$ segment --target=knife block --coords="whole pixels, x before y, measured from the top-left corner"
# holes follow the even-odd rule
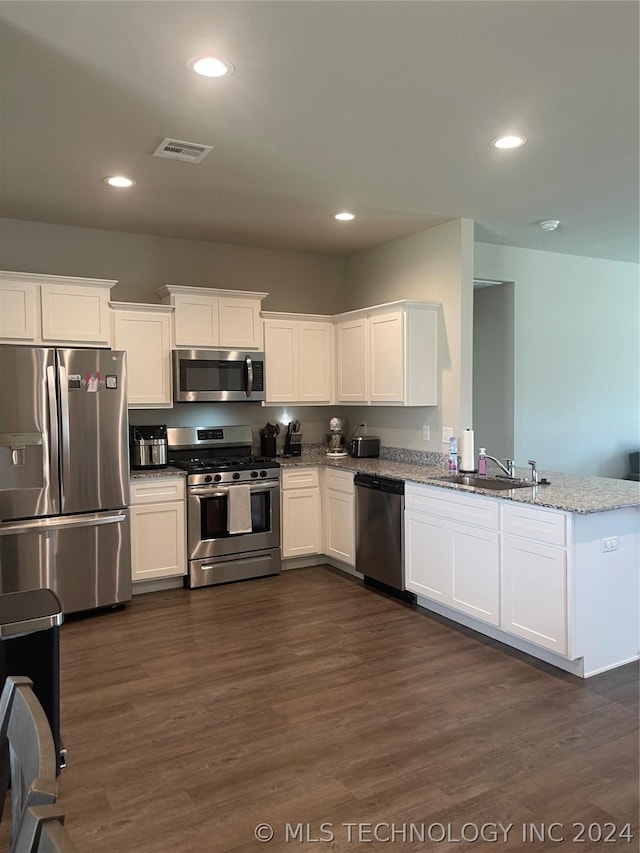
[[[302,433],[300,432],[290,434],[286,433],[283,454],[285,456],[297,457],[301,456],[301,443]]]

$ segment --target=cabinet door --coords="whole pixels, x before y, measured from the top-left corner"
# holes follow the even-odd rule
[[[219,346],[233,350],[240,349],[261,349],[260,301],[241,298],[220,298],[218,299],[219,309]]]
[[[404,320],[402,311],[386,314],[372,317],[369,321],[370,376],[369,389],[369,398],[371,402],[404,402]]]
[[[48,284],[42,284],[41,291],[42,337],[44,342],[61,343],[92,343],[106,345],[110,344],[110,318],[108,305],[109,288],[100,287]]]
[[[185,512],[184,501],[131,506],[132,581],[139,581],[186,574],[186,565]]]
[[[298,322],[298,401],[304,403],[330,403],[332,399],[332,327],[331,323],[311,322]]]
[[[500,549],[498,532],[470,526],[450,523],[452,580],[451,606],[482,620],[497,626],[500,622]]]
[[[502,541],[502,610],[501,627],[507,631],[560,654],[567,654],[567,586],[566,552],[562,549],[503,534]]]
[[[175,342],[177,346],[204,347],[214,347],[219,346],[219,311],[218,298],[207,295],[176,293],[174,297],[175,315]]]
[[[279,320],[265,320],[265,365],[266,403],[296,402],[298,393],[297,324],[293,321]]]
[[[356,320],[341,323],[336,326],[337,343],[337,400],[341,402],[367,402],[367,320],[363,318]]]
[[[0,338],[26,343],[35,341],[38,336],[39,331],[37,327],[37,307],[39,296],[36,285],[28,282],[6,280],[0,281]]]
[[[114,318],[114,348],[127,351],[128,383],[128,403],[130,408],[165,407],[172,407],[171,384],[171,354],[170,315],[167,313],[135,311],[116,311]]]
[[[351,566],[355,566],[355,534],[354,495],[328,489],[326,496],[325,511],[325,553]]]
[[[447,520],[405,510],[405,581],[407,589],[421,595],[449,605],[451,598],[451,558],[450,537]]]
[[[306,489],[295,489],[282,492],[282,554],[283,558],[320,553],[321,518],[319,488]]]

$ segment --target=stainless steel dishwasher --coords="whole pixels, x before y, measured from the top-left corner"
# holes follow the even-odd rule
[[[405,591],[404,574],[404,549],[403,524],[404,502],[404,481],[396,479],[359,473],[355,476],[356,496],[356,569],[365,576],[365,581],[374,585],[381,584],[401,594],[404,599],[414,601],[416,596]]]

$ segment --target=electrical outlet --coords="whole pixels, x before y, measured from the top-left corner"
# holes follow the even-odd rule
[[[422,436],[424,441],[430,441],[430,426],[428,425],[423,425],[423,434]]]
[[[442,427],[442,443],[447,444],[449,443],[449,439],[453,436],[453,428],[447,427]]]
[[[602,538],[601,546],[602,552],[608,552],[617,550],[618,544],[618,540],[617,536],[615,537]]]

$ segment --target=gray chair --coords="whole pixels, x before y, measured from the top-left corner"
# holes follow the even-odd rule
[[[6,799],[9,777],[11,781],[11,853],[15,850],[22,819],[28,807],[55,803],[58,787],[56,779],[57,759],[51,730],[46,716],[32,689],[32,683],[29,678],[8,676],[0,698],[0,815]]]
[[[27,808],[20,828],[20,832],[13,849],[14,853],[77,853],[77,849],[72,842],[63,826],[64,814],[56,805],[41,805]]]

